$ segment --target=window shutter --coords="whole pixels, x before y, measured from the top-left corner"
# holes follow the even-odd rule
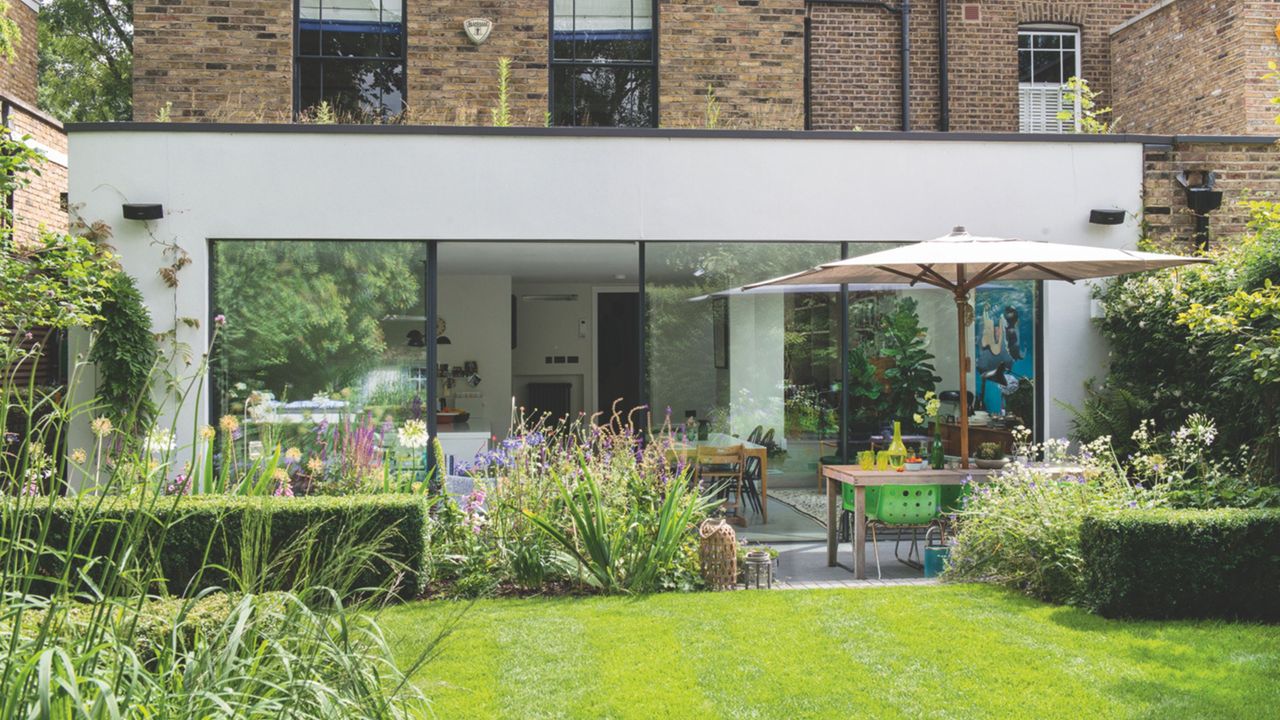
[[[1020,120],[1020,133],[1065,133],[1073,130],[1072,120],[1060,120],[1058,114],[1063,110],[1071,110],[1071,106],[1063,101],[1063,88],[1054,85],[1028,84],[1024,83],[1019,86]]]

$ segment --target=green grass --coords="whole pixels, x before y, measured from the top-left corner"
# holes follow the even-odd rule
[[[852,590],[670,594],[637,598],[497,600],[478,602],[465,613],[439,656],[418,678],[440,718],[979,718],[1280,718],[1280,627],[1243,624],[1109,621],[1074,609],[1042,604],[987,586],[946,585]],[[457,603],[429,602],[392,608],[382,616],[390,643],[406,659],[460,608]]]

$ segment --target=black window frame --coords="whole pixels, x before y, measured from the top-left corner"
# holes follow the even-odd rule
[[[400,31],[400,48],[398,57],[381,56],[359,56],[327,55],[323,53],[323,43],[319,54],[303,54],[301,45],[300,12],[301,0],[293,0],[293,62],[292,103],[295,122],[305,109],[301,103],[301,67],[304,61],[321,61],[321,67],[328,62],[355,62],[368,61],[392,63],[398,62],[401,66],[404,86],[401,93],[402,106],[399,112],[383,119],[394,123],[404,116],[409,106],[408,27],[407,16],[408,0],[401,0]]]
[[[644,61],[626,60],[598,60],[558,59],[556,55],[555,22],[556,18],[555,5],[557,0],[548,0],[548,66],[547,89],[549,123],[554,125],[556,96],[555,83],[557,68],[582,68],[589,67],[649,69],[652,73],[652,99],[649,122],[645,127],[655,128],[659,127],[660,106],[659,50],[660,4],[658,0],[649,0],[651,7],[650,59]],[[575,124],[570,127],[584,127]]]

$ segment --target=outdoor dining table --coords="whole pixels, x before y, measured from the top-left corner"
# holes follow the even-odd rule
[[[862,470],[858,465],[825,465],[822,471],[827,481],[827,564],[831,567],[837,566],[838,546],[838,521],[842,503],[840,485],[845,484],[854,487],[855,505],[853,528],[854,572],[857,579],[866,579],[866,488],[873,486],[900,485],[960,485],[966,482],[983,482],[993,471],[978,469],[899,471]]]
[[[672,446],[672,452],[687,460],[696,454],[697,448],[729,448],[741,445],[745,456],[757,458],[760,468],[761,518],[763,523],[768,523],[768,497],[767,492],[768,470],[767,447],[723,433],[709,433],[706,440],[700,440],[695,437],[677,442]]]

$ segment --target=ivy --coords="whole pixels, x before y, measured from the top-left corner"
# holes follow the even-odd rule
[[[151,331],[152,319],[133,278],[121,271],[113,276],[100,318],[95,324],[96,339],[89,359],[96,364],[98,372],[98,399],[104,413],[120,428],[146,427],[154,417],[156,408],[151,396],[150,379],[157,361],[158,351]]]

